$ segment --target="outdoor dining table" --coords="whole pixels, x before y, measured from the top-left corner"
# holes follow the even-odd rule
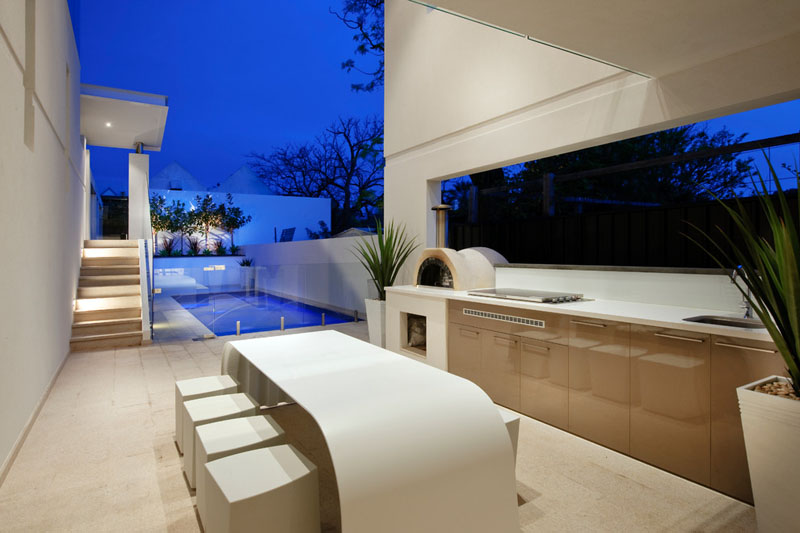
[[[314,418],[324,438],[334,469],[339,498],[342,530],[347,533],[404,532],[519,532],[513,452],[509,436],[495,405],[479,387],[464,379],[335,331],[330,330],[229,342],[224,349],[237,351],[240,356],[239,377],[243,390],[271,405],[287,395]]]

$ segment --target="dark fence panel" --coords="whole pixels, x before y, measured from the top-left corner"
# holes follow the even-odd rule
[[[716,201],[682,206],[658,207],[614,212],[552,217],[540,217],[524,221],[515,221],[499,224],[468,224],[452,223],[450,227],[449,246],[456,249],[478,246],[493,248],[514,263],[676,267],[717,267],[716,263],[685,235],[700,238],[693,225],[715,238],[727,253],[731,253],[730,247],[723,241],[720,231],[733,236],[733,224],[724,209]],[[760,213],[756,198],[746,198],[741,201],[754,217],[762,237],[769,238],[767,220]],[[797,205],[796,190],[787,193],[797,223]]]

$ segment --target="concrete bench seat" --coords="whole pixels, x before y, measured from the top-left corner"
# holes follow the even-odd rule
[[[237,394],[219,395],[183,402],[182,428],[184,449],[183,466],[190,488],[195,488],[196,484],[195,457],[195,431],[197,427],[202,425],[234,418],[253,416],[257,414],[259,406],[247,393],[235,393]]]
[[[200,516],[205,516],[204,528],[207,533],[274,531],[285,533],[318,533],[320,529],[318,472],[316,466],[290,445],[280,445],[275,447],[262,448],[233,455],[207,463],[204,468],[206,495],[198,504],[204,506]]]
[[[204,503],[206,494],[205,483],[205,464],[228,456],[259,448],[284,444],[286,439],[284,430],[269,416],[259,415],[255,416],[235,418],[203,425],[196,428],[195,437],[195,466],[197,490],[197,505],[202,523],[206,523],[206,518],[203,513],[206,507]]]
[[[211,396],[232,394],[238,392],[238,385],[235,380],[228,375],[220,375],[218,376],[210,376],[176,381],[175,386],[175,441],[178,447],[179,452],[183,453],[184,446],[183,441],[183,433],[182,429],[183,423],[183,403],[189,401]]]

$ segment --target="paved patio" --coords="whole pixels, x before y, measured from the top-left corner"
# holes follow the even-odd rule
[[[174,380],[218,373],[222,348],[228,337],[199,341],[168,341],[143,347],[70,354],[56,382],[0,490],[0,531],[201,531],[194,509],[194,495],[189,492],[181,471],[181,461],[173,442],[174,420]],[[520,522],[522,531],[755,531],[755,515],[752,507],[524,416],[521,421],[517,477]],[[327,327],[363,339],[367,337],[366,322]],[[243,335],[239,338],[296,333],[320,328]]]

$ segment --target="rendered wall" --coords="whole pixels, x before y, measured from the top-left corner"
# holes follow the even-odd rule
[[[129,192],[128,205],[128,240],[152,239],[150,224],[149,201],[149,155],[136,153],[128,153],[129,165],[128,188]]]
[[[308,303],[318,303],[335,310],[349,311],[358,310],[361,317],[365,316],[364,298],[377,298],[377,293],[366,271],[352,252],[359,237],[303,241],[299,242],[248,245],[244,247],[245,254],[255,260],[255,265],[261,269],[258,283],[260,288],[269,292],[283,293]]]
[[[274,242],[275,233],[280,240],[282,229],[295,227],[294,241],[308,239],[306,228],[319,232],[318,222],[322,220],[330,227],[331,208],[330,199],[324,198],[307,198],[267,195],[233,194],[234,205],[242,209],[244,214],[252,216],[252,221],[234,233],[234,243],[238,245]],[[200,191],[178,191],[151,189],[150,196],[155,194],[166,197],[166,205],[170,206],[174,200],[185,202],[187,210],[196,204],[196,196],[210,194],[217,204],[227,201],[225,193],[211,193]],[[221,239],[226,247],[230,244],[228,234],[220,231],[213,231],[209,236],[209,240]],[[160,248],[164,234],[160,232],[158,247]]]
[[[411,231],[423,237],[429,247],[434,244],[434,218],[429,208],[440,201],[440,180],[556,154],[800,97],[800,63],[795,52],[800,46],[795,35],[657,79],[639,76],[404,0],[386,0],[385,169],[385,217],[406,223]]]
[[[0,461],[4,466],[48,386],[68,352],[73,301],[79,268],[84,200],[83,151],[79,136],[79,62],[66,2],[61,0],[1,0],[0,5],[0,223],[8,244],[0,270],[0,421]],[[26,7],[31,10],[26,25]]]

